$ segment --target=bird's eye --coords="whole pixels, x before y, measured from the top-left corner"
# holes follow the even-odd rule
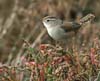
[[[47,20],[48,23],[50,20]]]

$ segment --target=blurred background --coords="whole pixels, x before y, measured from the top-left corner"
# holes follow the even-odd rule
[[[18,57],[24,54],[25,52],[25,41],[26,41],[31,44],[32,47],[37,49],[40,44],[48,44],[52,43],[50,40],[50,38],[47,33],[42,23],[42,18],[48,15],[58,16],[59,17],[66,20],[71,21],[77,20],[86,15],[90,13],[93,13],[96,17],[93,23],[85,26],[87,27],[82,27],[78,33],[79,33],[76,39],[78,42],[77,46],[79,47],[86,46],[86,49],[93,46],[94,41],[98,41],[99,43],[96,45],[100,46],[100,0],[0,0],[0,62],[4,62],[2,63],[8,62],[8,63],[12,61],[13,59]],[[66,44],[69,46],[72,44],[70,43]]]

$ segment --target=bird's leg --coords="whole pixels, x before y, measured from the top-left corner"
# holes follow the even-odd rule
[[[59,41],[55,41],[55,46],[56,48],[60,47],[60,42]]]
[[[60,47],[60,42],[55,40],[50,37],[50,41],[52,45],[56,48]]]

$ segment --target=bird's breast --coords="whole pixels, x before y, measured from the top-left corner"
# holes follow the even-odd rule
[[[64,40],[62,39],[66,38],[65,32],[62,28],[56,27],[53,28],[53,27],[49,29],[47,29],[49,35],[55,40],[59,41],[60,40]]]

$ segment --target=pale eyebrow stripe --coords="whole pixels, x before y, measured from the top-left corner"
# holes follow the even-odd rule
[[[54,19],[58,19],[58,18],[50,16],[45,17],[43,18],[46,19],[51,18],[53,20]]]

